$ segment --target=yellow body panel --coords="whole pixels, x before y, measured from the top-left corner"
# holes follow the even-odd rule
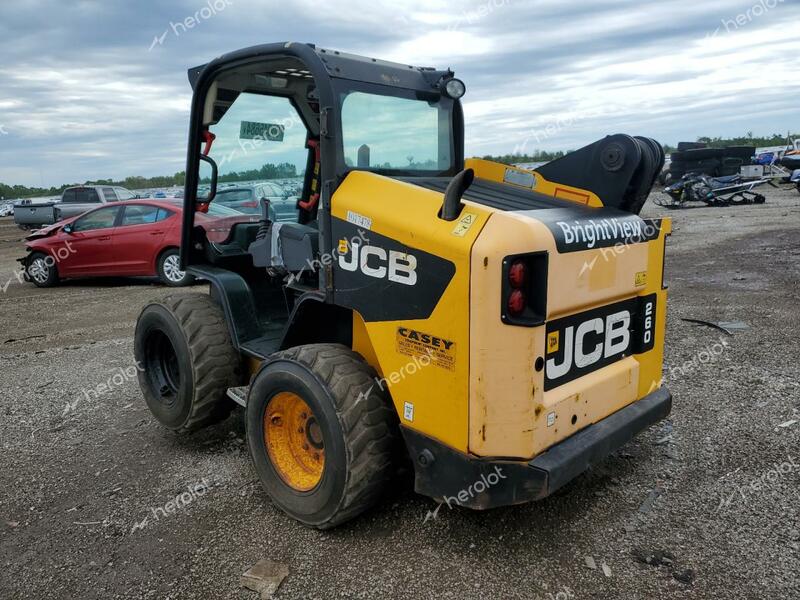
[[[669,231],[668,221],[659,238],[651,242],[559,254],[550,230],[536,219],[533,211],[528,213],[498,213],[492,216],[474,247],[471,302],[470,451],[476,455],[530,458],[592,423],[597,422],[657,388],[651,383],[661,378],[666,293],[661,287],[664,234]],[[544,391],[544,372],[533,369],[537,359],[546,359],[545,325],[531,328],[503,324],[499,318],[501,307],[502,260],[505,256],[534,251],[548,251],[547,321],[640,295],[658,292],[655,347],[645,354],[626,358],[548,391]],[[647,273],[649,284],[641,286],[641,273]],[[558,339],[548,341],[557,350]]]
[[[581,429],[604,418],[660,386],[667,293],[661,289],[664,237],[670,230],[669,220],[663,220],[660,236],[651,242],[559,254],[551,229],[536,219],[536,211],[505,212],[467,201],[458,220],[449,223],[438,218],[443,194],[375,174],[355,171],[349,174],[332,198],[332,216],[345,221],[351,212],[369,219],[371,231],[454,263],[456,272],[432,313],[427,319],[367,322],[355,311],[353,321],[353,346],[377,371],[381,379],[377,385],[389,390],[402,424],[465,453],[483,456],[529,459]],[[533,368],[537,359],[546,357],[545,326],[525,327],[502,324],[500,317],[502,261],[506,255],[548,251],[547,321],[638,296],[657,293],[656,343],[652,351],[623,359],[544,392],[544,373]],[[400,335],[400,331],[420,332],[450,342],[453,351],[433,359]],[[486,161],[469,160],[478,177],[503,182],[506,166]],[[536,174],[538,192],[549,185]],[[589,206],[600,201],[589,197]]]
[[[535,178],[532,187],[518,186],[561,199],[572,201],[585,206],[596,207],[603,207],[602,202],[594,193],[562,184],[556,184],[548,181],[542,175],[535,171],[531,171],[483,159],[472,158],[465,161],[465,168],[472,168],[475,172],[475,176],[481,178],[514,186],[506,180],[508,172],[524,174],[535,173]]]
[[[352,172],[338,188],[332,199],[332,216],[345,220],[349,210],[372,219],[372,231],[453,262],[457,270],[429,319],[397,321],[365,322],[358,313],[354,315],[353,346],[376,369],[383,379],[378,385],[389,389],[402,424],[431,436],[460,451],[467,453],[469,364],[469,280],[471,247],[491,213],[489,209],[469,203],[463,210],[458,220],[450,222],[437,218],[442,202],[442,194],[368,172]],[[398,328],[422,332],[453,342],[454,360],[451,370],[423,354],[398,352]],[[413,421],[406,418],[406,403],[413,405]],[[461,221],[467,214],[474,217],[469,224]]]

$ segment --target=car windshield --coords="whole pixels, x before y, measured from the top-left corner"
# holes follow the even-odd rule
[[[341,95],[342,141],[345,164],[349,167],[377,170],[414,173],[440,173],[452,169],[454,162],[454,154],[452,130],[452,101],[443,97],[435,101],[421,100],[414,97],[402,97],[357,91],[349,91]]]

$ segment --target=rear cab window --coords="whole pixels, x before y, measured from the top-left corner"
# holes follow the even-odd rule
[[[79,188],[75,190],[76,192],[76,198],[75,202],[80,204],[85,203],[100,203],[101,201],[99,196],[97,192],[94,188]]]

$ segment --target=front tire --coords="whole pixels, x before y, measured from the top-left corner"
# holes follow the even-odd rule
[[[55,259],[48,255],[40,252],[35,252],[28,258],[25,274],[28,280],[38,287],[43,288],[53,287],[59,283],[59,277],[56,265]]]
[[[264,364],[251,383],[247,404],[246,421],[248,444],[255,469],[266,491],[279,508],[302,523],[320,529],[329,529],[355,517],[376,504],[391,482],[400,441],[397,415],[388,398],[376,381],[374,371],[358,354],[339,344],[312,344],[296,347],[275,355]]]
[[[242,385],[241,357],[233,347],[221,308],[208,295],[194,294],[171,295],[147,305],[141,313],[136,325],[134,349],[140,387],[149,409],[162,426],[178,433],[189,433],[225,419],[235,406],[226,396],[227,388]]]
[[[157,273],[161,281],[166,285],[172,287],[182,287],[191,284],[195,279],[193,276],[180,269],[180,255],[177,249],[174,248],[164,251],[160,256],[157,263]]]

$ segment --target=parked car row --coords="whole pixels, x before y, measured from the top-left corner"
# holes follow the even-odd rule
[[[258,184],[231,187],[218,190],[214,202],[234,209],[247,214],[261,214],[260,199],[269,199],[270,205],[269,217],[273,221],[284,222],[297,220],[297,196],[291,195],[284,188],[279,185],[267,182]]]
[[[20,259],[27,279],[39,287],[50,287],[65,279],[114,276],[158,276],[165,285],[180,286],[191,283],[192,277],[180,269],[179,254],[182,226],[182,194],[157,191],[135,193],[117,186],[79,186],[65,189],[59,202],[37,203],[22,201],[16,205],[15,220],[21,227],[36,230],[25,238],[26,256]],[[219,189],[207,213],[196,213],[195,224],[204,228],[209,242],[223,242],[236,222],[255,222],[261,218],[261,200],[268,199],[270,220],[281,222],[297,222],[297,196],[290,194],[292,188],[272,182],[258,182],[243,185],[233,184]],[[200,188],[199,197],[208,191]]]

